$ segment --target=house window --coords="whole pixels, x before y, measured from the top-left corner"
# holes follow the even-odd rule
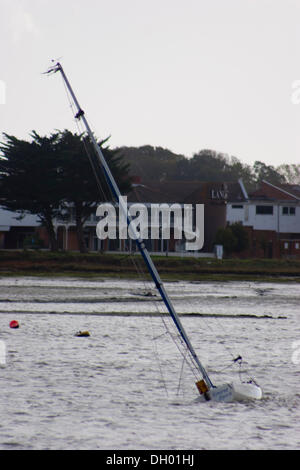
[[[288,249],[289,245],[289,243],[288,242],[284,242],[284,249]]]
[[[282,207],[282,214],[285,215],[295,215],[296,213],[296,209],[295,207],[291,207],[285,206],[286,207]]]
[[[243,209],[243,205],[232,205],[232,209]]]
[[[300,247],[300,245],[297,241],[295,244],[295,249],[297,249],[297,251]]]
[[[273,215],[273,206],[268,205],[264,205],[262,206],[256,206],[256,214],[259,215]]]

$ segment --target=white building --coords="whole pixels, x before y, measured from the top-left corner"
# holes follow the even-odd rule
[[[25,238],[35,235],[36,228],[41,226],[41,222],[38,216],[34,215],[27,214],[22,216],[18,213],[9,211],[4,209],[0,207],[0,248],[23,248]]]
[[[300,233],[300,186],[296,186],[289,188],[289,190],[271,184],[266,181],[263,181],[260,189],[252,193],[250,197],[246,194],[245,200],[237,201],[232,201],[227,203],[227,220],[229,223],[240,222],[245,226],[251,226],[255,230],[271,230],[280,233]]]
[[[243,189],[244,198],[239,200],[231,200],[227,202],[227,210],[226,219],[229,224],[240,222],[246,227],[253,232],[253,240],[259,238],[265,237],[265,243],[273,244],[270,250],[270,257],[276,254],[277,256],[288,255],[300,257],[300,185],[286,185],[276,186],[266,181],[262,181],[260,188],[249,195]],[[240,181],[241,188],[244,185]]]

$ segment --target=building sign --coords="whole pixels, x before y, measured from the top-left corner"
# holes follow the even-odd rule
[[[222,189],[211,189],[210,196],[211,194],[211,199],[216,200],[227,200],[228,196],[228,192],[226,188]]]

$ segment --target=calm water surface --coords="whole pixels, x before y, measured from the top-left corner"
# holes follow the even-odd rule
[[[160,318],[163,307],[157,296],[142,295],[149,292],[149,287],[137,281],[28,278],[2,278],[0,282],[0,344],[6,348],[5,360],[0,368],[1,394],[0,449],[240,449],[300,449],[300,287],[295,283],[252,283],[248,282],[204,283],[182,282],[166,283],[167,289],[195,348],[215,384],[227,379],[251,376],[263,387],[264,397],[260,402],[224,404],[198,403],[194,377],[171,338],[173,331],[167,317]],[[79,330],[89,330],[90,338],[79,338],[74,335]],[[9,329],[9,322],[16,318],[20,324],[19,330]],[[244,361],[240,367],[231,360],[240,354]]]

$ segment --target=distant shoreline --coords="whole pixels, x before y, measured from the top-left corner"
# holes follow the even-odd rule
[[[0,250],[0,277],[9,276],[83,277],[88,278],[104,277],[141,279],[149,276],[140,256],[133,256],[125,254],[111,254],[91,253],[83,254],[76,252],[61,252],[53,253],[48,251],[26,250]],[[158,256],[153,257],[156,266],[163,280],[174,281],[184,280],[195,281],[231,281],[236,280],[241,281],[300,282],[300,260],[288,259],[241,259],[235,258],[220,260],[213,258],[190,258]]]

